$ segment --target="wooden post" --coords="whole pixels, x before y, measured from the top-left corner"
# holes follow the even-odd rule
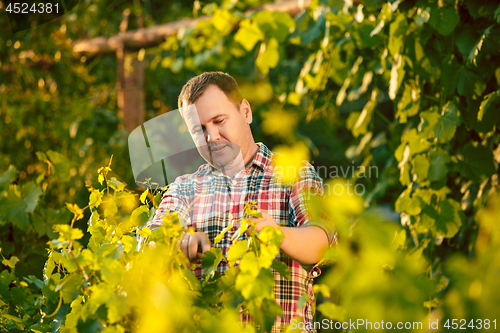
[[[143,123],[145,119],[145,98],[144,87],[145,67],[143,61],[131,56],[133,52],[125,48],[122,42],[117,48],[116,52],[117,58],[117,102],[119,109],[119,115],[124,121],[125,129],[130,132]],[[124,34],[127,29],[130,10],[124,10],[122,22],[120,25],[120,34]],[[142,28],[142,19],[138,19],[139,28]]]

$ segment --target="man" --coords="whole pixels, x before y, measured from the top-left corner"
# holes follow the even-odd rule
[[[335,232],[328,224],[310,220],[305,208],[304,190],[320,196],[323,192],[322,181],[310,165],[301,169],[299,179],[290,187],[280,183],[277,169],[272,167],[272,152],[263,143],[255,143],[251,132],[252,112],[249,102],[242,98],[240,90],[232,77],[222,72],[208,72],[193,78],[184,86],[179,97],[179,108],[201,155],[208,163],[201,166],[195,173],[178,177],[165,194],[151,226],[161,225],[163,216],[168,212],[177,211],[188,226],[194,227],[197,231],[194,235],[186,233],[181,243],[181,249],[192,262],[196,262],[199,249],[204,252],[209,250],[216,236],[234,219],[241,219],[245,202],[256,201],[264,217],[254,219],[257,231],[266,226],[280,229],[285,235],[278,258],[289,266],[291,274],[290,282],[275,272],[275,291],[276,300],[283,310],[283,318],[278,318],[272,330],[289,323],[293,317],[301,317],[308,322],[312,321],[312,303],[314,295],[312,291],[312,279],[319,275],[319,269],[312,266],[320,261],[324,250],[331,244],[337,243]],[[225,257],[231,243],[231,237],[239,226],[234,226],[216,246],[221,248]],[[311,296],[308,304],[299,310],[297,301],[305,292]],[[220,273],[229,267],[223,261],[217,269]],[[203,268],[199,267],[194,271],[198,278],[203,274]]]

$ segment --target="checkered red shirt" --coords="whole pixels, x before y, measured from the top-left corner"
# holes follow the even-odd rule
[[[266,211],[279,225],[288,227],[317,226],[325,230],[332,245],[337,243],[336,233],[329,224],[309,220],[303,194],[305,188],[315,195],[323,195],[322,180],[310,164],[300,169],[300,178],[291,186],[286,186],[279,181],[276,168],[272,165],[272,153],[264,144],[258,143],[258,150],[250,166],[231,177],[224,175],[207,164],[202,165],[197,172],[179,177],[171,184],[163,197],[154,219],[148,226],[153,228],[161,225],[165,212],[177,211],[184,220],[187,226],[191,226],[207,234],[212,244],[216,236],[222,232],[232,219],[241,219],[246,201],[255,201],[260,209]],[[278,254],[277,259],[286,263],[290,269],[291,279],[287,280],[278,273],[274,272],[276,283],[274,289],[276,301],[282,308],[284,317],[278,317],[273,328],[274,333],[287,324],[295,317],[302,317],[307,323],[313,320],[313,308],[314,294],[312,289],[313,281],[321,272],[318,267],[306,267],[283,254]],[[226,233],[222,241],[214,246],[221,248],[223,256],[226,256],[234,233],[238,230],[239,226],[236,222],[232,229]],[[302,308],[298,309],[298,299],[305,293],[310,295],[309,302]],[[222,272],[228,268],[227,263],[223,260],[216,270]],[[203,267],[197,267],[194,274],[200,279],[204,271]],[[245,234],[239,239],[245,239]]]

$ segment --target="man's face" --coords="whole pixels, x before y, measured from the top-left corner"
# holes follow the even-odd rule
[[[195,108],[188,108],[184,111],[185,119],[191,134],[203,158],[213,166],[219,169],[224,167],[233,169],[235,163],[239,163],[243,165],[250,159],[251,149],[255,144],[252,137],[249,125],[252,121],[252,116],[250,107],[246,99],[238,106],[226,96],[224,92],[214,85],[209,85],[195,103]]]

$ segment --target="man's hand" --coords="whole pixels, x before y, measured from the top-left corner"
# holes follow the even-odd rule
[[[202,232],[196,231],[193,235],[187,232],[185,233],[181,242],[181,250],[188,258],[192,263],[196,262],[198,258],[199,248],[201,251],[203,253],[210,250],[211,246],[210,247],[210,242],[208,236]]]
[[[262,218],[251,217],[250,220],[255,223],[256,223],[255,228],[258,233],[261,229],[267,226],[270,226],[274,228],[279,228],[278,224],[275,221],[269,214],[261,210]]]

